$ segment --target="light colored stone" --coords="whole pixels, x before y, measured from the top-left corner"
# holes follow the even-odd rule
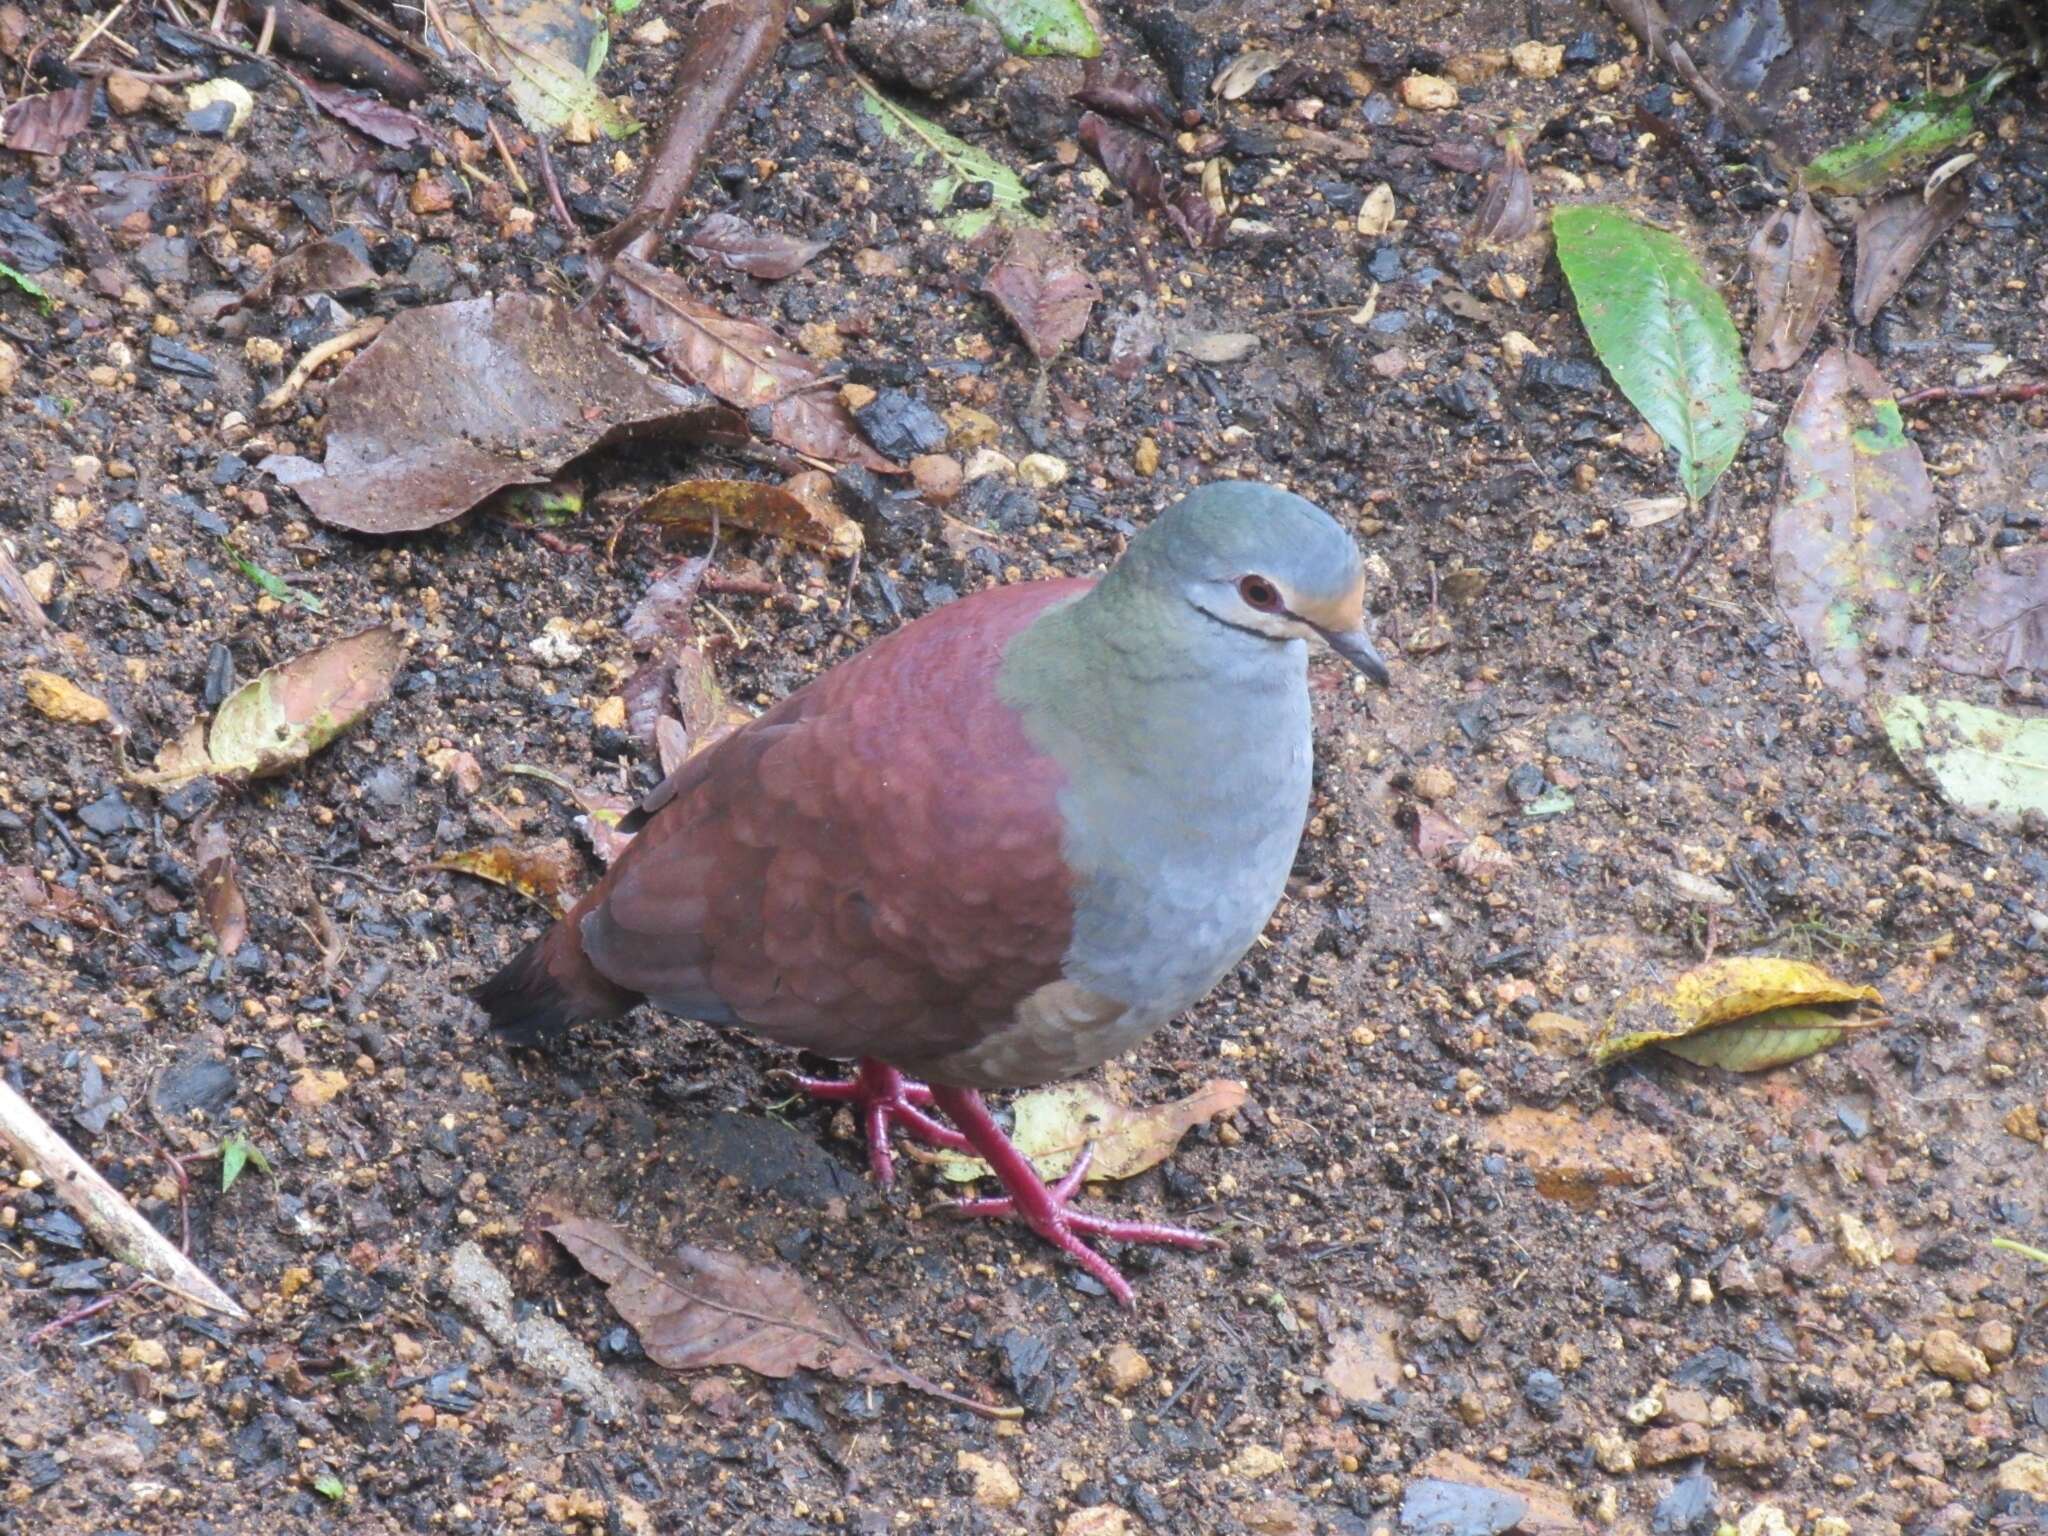
[[[1059,1527],[1059,1536],[1132,1536],[1134,1528],[1129,1513],[1118,1506],[1104,1504],[1076,1511],[1064,1518]]]
[[[1507,67],[1511,55],[1498,49],[1486,49],[1452,59],[1445,69],[1450,79],[1460,85],[1476,84],[1496,77]]]
[[[105,84],[110,110],[118,116],[132,116],[147,107],[150,95],[150,83],[127,71],[116,71],[106,77]]]
[[[964,478],[970,482],[991,474],[1010,476],[1016,474],[1017,466],[1008,456],[991,447],[985,447],[975,450],[965,465]]]
[[[1543,349],[1531,339],[1519,331],[1510,330],[1501,336],[1500,349],[1503,359],[1513,368],[1519,370],[1527,358],[1545,356]]]
[[[24,687],[30,704],[45,717],[60,724],[100,724],[111,718],[111,710],[103,700],[56,674],[30,669],[23,673]]]
[[[1157,472],[1161,457],[1158,442],[1148,434],[1140,438],[1134,452],[1133,465],[1138,474],[1149,477]]]
[[[21,354],[12,342],[0,338],[0,397],[12,394],[19,380]]]
[[[55,562],[46,560],[22,572],[23,583],[34,600],[40,604],[48,604],[55,596],[59,574],[59,570]]]
[[[426,217],[450,211],[454,205],[454,189],[448,178],[425,174],[414,180],[408,192],[408,207],[415,216]]]
[[[329,1103],[347,1087],[347,1076],[338,1069],[318,1069],[308,1068],[301,1071],[293,1082],[289,1095],[293,1103],[306,1108],[317,1107]]]
[[[1854,1213],[1842,1212],[1838,1219],[1838,1243],[1843,1254],[1853,1267],[1862,1270],[1876,1269],[1892,1256],[1894,1246],[1889,1239],[1871,1232],[1867,1225]]]
[[[1134,1390],[1153,1376],[1153,1367],[1143,1354],[1126,1341],[1119,1341],[1111,1347],[1101,1362],[1099,1373],[1104,1385],[1112,1392],[1123,1394]]]
[[[625,700],[619,695],[608,695],[592,711],[592,725],[600,729],[624,730],[629,717]]]
[[[1616,61],[1599,65],[1594,71],[1592,78],[1594,88],[1601,93],[1611,93],[1621,86],[1625,73],[1622,65]]]
[[[1509,58],[1517,74],[1529,79],[1549,79],[1559,74],[1562,68],[1564,50],[1561,45],[1529,40],[1516,45],[1509,50]]]
[[[1001,434],[1000,424],[987,413],[966,405],[955,404],[945,410],[942,415],[948,431],[948,446],[957,451],[969,451],[993,444]]]
[[[2021,1493],[2048,1499],[2048,1456],[2025,1451],[2002,1463],[1996,1472],[1996,1486],[1999,1490]]]
[[[2016,1334],[2011,1322],[2001,1319],[1990,1319],[1980,1325],[1974,1335],[1974,1343],[1993,1364],[2010,1359],[2016,1349]]]
[[[548,620],[540,633],[529,642],[528,649],[545,666],[556,667],[568,665],[580,659],[584,653],[584,647],[576,637],[576,625],[565,616],[555,616]]]
[[[1617,1476],[1629,1475],[1635,1472],[1637,1464],[1634,1446],[1626,1436],[1616,1430],[1602,1429],[1593,1432],[1589,1439],[1589,1445],[1597,1463],[1605,1473]]]
[[[1424,74],[1406,76],[1399,84],[1398,95],[1403,105],[1415,110],[1439,111],[1453,109],[1459,105],[1458,89],[1454,83],[1441,77]]]
[[[629,34],[633,41],[644,46],[657,47],[667,44],[674,36],[673,30],[665,20],[657,17],[641,24]]]
[[[1239,1518],[1245,1529],[1259,1536],[1313,1536],[1314,1525],[1304,1510],[1292,1499],[1276,1495],[1258,1500],[1239,1509]]]
[[[1710,1438],[1706,1427],[1700,1424],[1682,1423],[1654,1428],[1643,1434],[1637,1448],[1638,1459],[1645,1466],[1658,1466],[1702,1455],[1708,1451]]]
[[[197,113],[223,100],[230,105],[231,115],[226,137],[232,137],[241,130],[253,110],[254,98],[248,89],[232,78],[219,77],[189,86],[186,94],[187,112]]]
[[[1224,1469],[1228,1475],[1246,1481],[1262,1481],[1286,1471],[1286,1461],[1281,1452],[1265,1445],[1253,1443],[1242,1447]]]
[[[1753,1470],[1770,1467],[1782,1460],[1785,1453],[1783,1440],[1753,1428],[1737,1425],[1723,1428],[1714,1435],[1713,1458],[1717,1465],[1744,1470]]]
[[[849,411],[858,411],[873,403],[878,393],[870,386],[850,381],[841,385],[838,393],[841,404]]]
[[[1762,1504],[1745,1513],[1739,1520],[1736,1527],[1737,1536],[1797,1536],[1797,1531],[1782,1510],[1774,1505]]]
[[[936,505],[943,506],[950,503],[957,495],[964,481],[963,467],[958,459],[946,454],[922,454],[914,457],[908,462],[913,481],[924,498]]]
[[[1417,769],[1411,776],[1411,789],[1415,796],[1426,803],[1435,804],[1450,798],[1456,791],[1456,780],[1449,771],[1441,767],[1432,765]]]
[[[1950,1329],[1938,1329],[1926,1336],[1922,1346],[1922,1363],[1930,1373],[1961,1385],[1986,1379],[1990,1373],[1990,1365],[1983,1352]]]
[[[963,1450],[956,1454],[956,1467],[971,1479],[974,1501],[984,1508],[1002,1510],[1011,1508],[1022,1500],[1022,1489],[1016,1477],[1005,1463],[997,1459]]]
[[[153,1339],[136,1339],[128,1346],[127,1357],[132,1363],[155,1369],[163,1369],[169,1365],[169,1355],[167,1349],[160,1341]]]
[[[1016,470],[1019,481],[1036,489],[1050,489],[1064,482],[1070,471],[1066,462],[1050,454],[1032,453],[1017,462]]]

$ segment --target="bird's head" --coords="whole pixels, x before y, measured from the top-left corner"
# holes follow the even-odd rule
[[[1364,614],[1364,573],[1360,554],[1350,534],[1325,511],[1297,495],[1259,482],[1221,481],[1197,488],[1165,511],[1134,540],[1126,558],[1156,590],[1184,599],[1209,620],[1277,642],[1320,639],[1367,677],[1385,686],[1389,670],[1375,647]]]

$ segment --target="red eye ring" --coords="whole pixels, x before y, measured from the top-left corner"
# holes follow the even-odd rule
[[[1238,581],[1237,590],[1242,600],[1252,608],[1266,612],[1282,612],[1284,608],[1279,591],[1270,581],[1258,575],[1247,575]]]

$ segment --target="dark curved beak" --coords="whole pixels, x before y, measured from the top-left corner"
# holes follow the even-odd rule
[[[1389,686],[1391,681],[1389,670],[1366,629],[1361,628],[1339,631],[1318,628],[1318,632],[1334,651],[1372,681],[1383,687]]]

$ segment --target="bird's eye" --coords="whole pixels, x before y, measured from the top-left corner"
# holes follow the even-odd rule
[[[1254,609],[1269,612],[1280,612],[1283,606],[1279,592],[1271,582],[1261,576],[1249,575],[1242,578],[1237,585],[1238,592],[1243,601]]]

